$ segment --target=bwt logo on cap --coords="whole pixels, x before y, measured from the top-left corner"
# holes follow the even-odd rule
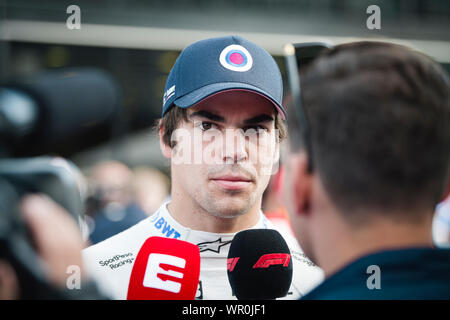
[[[239,45],[229,45],[221,52],[219,60],[222,66],[228,69],[233,71],[244,72],[250,70],[253,64],[253,59],[249,52],[243,46]]]

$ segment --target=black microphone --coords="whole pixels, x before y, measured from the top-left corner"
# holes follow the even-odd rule
[[[267,300],[274,299],[286,296],[292,282],[293,270],[290,251],[287,244],[279,232],[271,229],[251,229],[237,233],[232,241],[229,252],[227,262],[227,272],[229,281],[234,293],[239,300]]]
[[[34,143],[61,141],[69,137],[111,120],[119,111],[121,95],[121,91],[117,82],[107,73],[98,68],[66,68],[43,72],[26,79],[14,80],[0,85],[0,135],[1,141],[10,147],[14,147],[15,140],[26,138]]]

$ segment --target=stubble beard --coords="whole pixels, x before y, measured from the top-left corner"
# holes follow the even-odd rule
[[[224,197],[232,198],[226,201],[221,201],[214,197],[207,197],[204,199],[196,199],[197,204],[205,210],[208,214],[217,218],[226,219],[230,219],[237,218],[244,215],[255,205],[256,201],[256,196],[252,193],[248,195],[242,194],[242,191],[228,190]]]

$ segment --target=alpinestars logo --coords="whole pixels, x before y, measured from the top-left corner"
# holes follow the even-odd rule
[[[230,241],[222,241],[222,239],[220,238],[216,240],[211,242],[205,242],[197,244],[197,245],[199,248],[200,252],[209,251],[207,250],[212,251],[216,253],[220,253],[220,248],[231,243],[231,239]]]

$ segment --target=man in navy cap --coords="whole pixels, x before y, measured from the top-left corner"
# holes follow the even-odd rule
[[[146,239],[151,236],[157,236],[179,239],[198,245],[201,257],[200,280],[196,299],[234,299],[227,277],[226,262],[231,241],[237,232],[253,228],[274,228],[261,211],[262,196],[272,173],[276,172],[279,156],[279,146],[286,133],[283,121],[286,116],[281,100],[283,92],[281,75],[276,63],[269,53],[260,47],[238,36],[230,36],[204,40],[194,43],[182,51],[170,73],[164,89],[162,118],[159,122],[160,145],[163,155],[171,161],[171,200],[162,205],[155,214],[132,228],[85,250],[84,258],[88,268],[99,282],[114,298],[122,299],[126,298],[132,263],[124,263],[116,268],[109,268],[101,265],[100,261],[108,261],[112,253],[126,252],[131,254],[128,259],[133,259]],[[323,272],[303,254],[295,239],[288,235],[284,235],[293,256],[293,280],[288,294],[284,299],[295,299],[302,296],[321,281]]]

